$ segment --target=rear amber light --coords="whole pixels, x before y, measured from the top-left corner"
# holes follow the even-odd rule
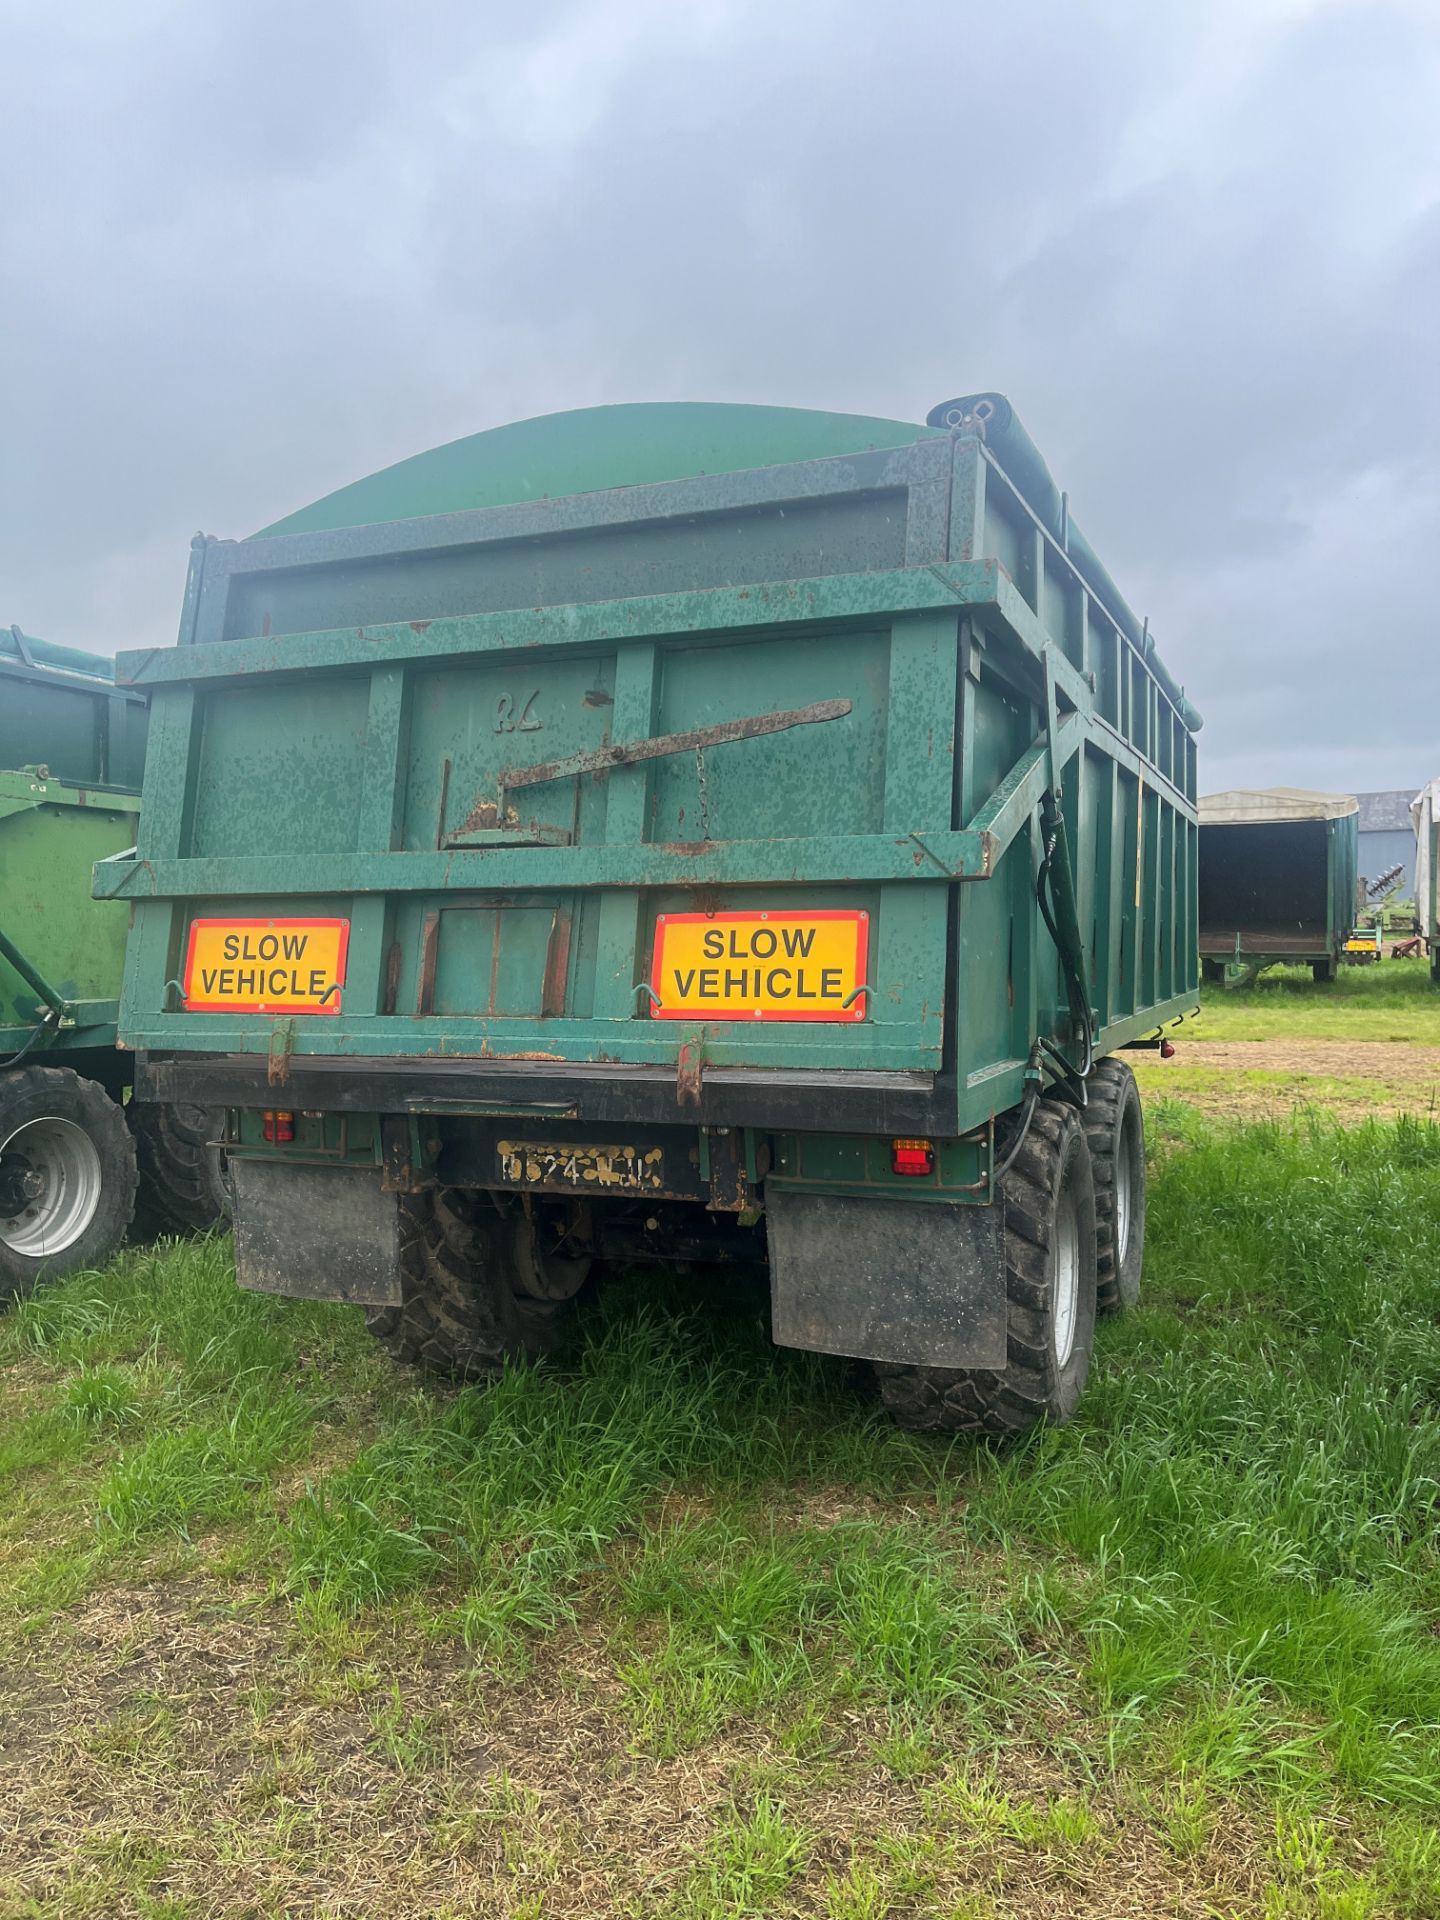
[[[267,1111],[262,1114],[262,1137],[267,1143],[290,1143],[295,1139],[294,1122],[294,1111]]]
[[[892,1141],[892,1171],[897,1175],[923,1177],[933,1173],[935,1166],[935,1150],[932,1142],[922,1139],[897,1139]]]

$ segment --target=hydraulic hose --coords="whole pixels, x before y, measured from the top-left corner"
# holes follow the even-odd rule
[[[1073,1030],[1083,1037],[1084,1051],[1083,1065],[1076,1065],[1058,1046],[1042,1037],[1038,1044],[1059,1069],[1073,1100],[1082,1108],[1086,1103],[1085,1082],[1094,1063],[1094,1030],[1084,966],[1084,957],[1070,871],[1063,816],[1052,794],[1047,794],[1041,808],[1046,845],[1036,886],[1037,903],[1060,959]]]
[[[1013,1164],[1026,1140],[1039,1096],[1039,1081],[1034,1081],[1027,1087],[1018,1129],[1003,1158],[992,1170],[990,1191],[992,1195],[1001,1180]]]
[[[43,1042],[48,1044],[59,1025],[59,1014],[50,1008],[23,1045],[13,1054],[0,1062],[0,1070],[7,1070],[17,1065],[22,1061]]]

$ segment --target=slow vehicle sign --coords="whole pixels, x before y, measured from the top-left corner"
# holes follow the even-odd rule
[[[186,1011],[339,1014],[350,926],[349,919],[248,918],[244,919],[196,919],[191,925],[182,983]]]
[[[652,1016],[661,1019],[705,1017],[740,1020],[860,1022],[866,1018],[865,963],[868,940],[868,914],[859,910],[816,910],[808,912],[767,911],[671,914],[657,916],[651,978]]]

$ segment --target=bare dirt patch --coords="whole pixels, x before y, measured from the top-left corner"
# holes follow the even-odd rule
[[[1281,1038],[1255,1041],[1177,1040],[1173,1062],[1146,1061],[1136,1069],[1144,1091],[1152,1098],[1174,1096],[1218,1116],[1249,1119],[1282,1116],[1302,1105],[1324,1107],[1344,1119],[1407,1114],[1440,1118],[1440,1048],[1383,1041]]]
[[[1075,1725],[1011,1743],[979,1790],[962,1728],[938,1729],[930,1762],[903,1778],[877,1757],[886,1729],[857,1707],[835,1713],[806,1757],[787,1750],[774,1730],[740,1719],[694,1750],[663,1761],[636,1751],[622,1713],[615,1650],[597,1629],[554,1637],[525,1676],[486,1673],[457,1643],[428,1641],[399,1619],[319,1651],[297,1638],[288,1606],[192,1582],[118,1591],[85,1606],[32,1653],[28,1682],[11,1702],[24,1731],[0,1759],[0,1912],[153,1914],[157,1903],[228,1919],[265,1914],[385,1920],[438,1915],[586,1916],[713,1911],[696,1897],[696,1876],[714,1872],[715,1841],[778,1808],[799,1837],[794,1869],[769,1910],[784,1914],[951,1912],[976,1895],[998,1916],[1177,1916],[1259,1912],[1265,1832],[1231,1812],[1227,1829],[1178,1858],[1160,1814],[1114,1788],[1097,1792],[1089,1770],[1059,1756],[1091,1730]],[[1085,1800],[1091,1825],[1083,1839],[1011,1830],[1011,1807],[1048,1811]],[[834,1884],[858,1875],[856,1903],[836,1909]]]

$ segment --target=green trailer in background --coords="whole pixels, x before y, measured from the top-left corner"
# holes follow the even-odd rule
[[[150,693],[152,734],[138,854],[100,863],[96,891],[134,907],[120,1028],[146,1098],[226,1106],[242,1286],[359,1303],[391,1354],[466,1377],[552,1351],[604,1267],[643,1260],[768,1265],[776,1342],[870,1360],[895,1417],[917,1428],[1015,1430],[1072,1412],[1088,1371],[1095,1314],[1139,1292],[1145,1164],[1138,1093],[1118,1049],[1147,1044],[1197,1004],[1195,715],[1106,573],[1003,397],[979,394],[938,407],[925,425],[757,406],[634,406],[558,415],[474,436],[362,481],[249,541],[196,543],[177,648],[122,655],[122,679]]]
[[[1316,981],[1334,981],[1359,907],[1358,801],[1354,797],[1275,787],[1268,790],[1233,790],[1203,797],[1200,804],[1199,949],[1206,980],[1244,980],[1275,964],[1309,966]]]
[[[1440,986],[1440,778],[1428,783],[1415,798],[1410,810],[1416,833],[1416,904],[1418,928],[1428,950],[1432,980]]]
[[[22,1292],[34,1281],[108,1259],[132,1224],[140,1175],[142,1218],[152,1224],[199,1225],[215,1217],[218,1119],[180,1114],[126,1115],[132,1063],[115,1045],[127,917],[122,908],[91,898],[93,864],[135,845],[148,718],[144,696],[116,687],[110,660],[35,640],[14,627],[0,631],[0,1295]]]

